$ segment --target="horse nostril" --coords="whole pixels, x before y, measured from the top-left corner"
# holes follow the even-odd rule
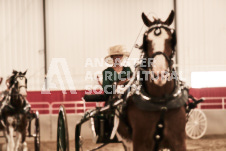
[[[154,73],[154,78],[157,79],[159,78],[159,74],[158,73]]]

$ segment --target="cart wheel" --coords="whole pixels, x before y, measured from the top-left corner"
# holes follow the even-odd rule
[[[63,105],[61,105],[59,111],[58,117],[57,134],[57,151],[69,151],[69,143],[68,130],[67,121],[65,109]]]
[[[37,110],[35,114],[36,115],[35,118],[35,137],[34,141],[35,145],[35,151],[40,151],[40,130],[39,117],[39,113]]]
[[[77,124],[75,130],[75,151],[80,151],[80,149],[82,145],[82,138],[80,134],[81,134],[81,124]]]
[[[205,114],[199,109],[194,109],[189,113],[189,117],[186,125],[186,132],[187,136],[191,138],[192,139],[198,139],[202,137],[206,132],[207,126],[207,119]]]

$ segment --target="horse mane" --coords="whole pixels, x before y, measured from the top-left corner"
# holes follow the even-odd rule
[[[9,79],[9,87],[11,88],[14,83],[14,82],[16,75],[12,75]]]

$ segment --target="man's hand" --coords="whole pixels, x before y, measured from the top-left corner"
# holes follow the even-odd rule
[[[117,85],[116,92],[116,94],[123,94],[124,92],[124,88],[125,90],[124,85]]]

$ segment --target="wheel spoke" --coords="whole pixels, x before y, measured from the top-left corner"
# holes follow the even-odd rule
[[[190,114],[189,118],[186,125],[186,132],[189,137],[195,139],[197,139],[203,136],[205,133],[207,125],[207,120],[205,115],[202,111],[198,109],[195,109],[191,111]]]

